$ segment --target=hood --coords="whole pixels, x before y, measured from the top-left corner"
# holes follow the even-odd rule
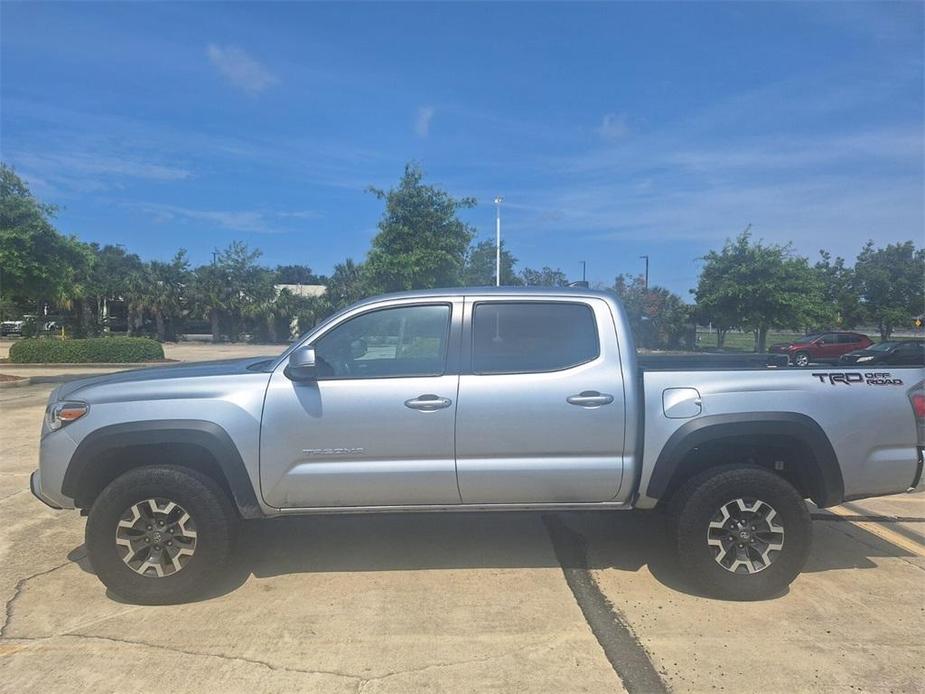
[[[76,380],[64,383],[53,392],[54,400],[72,399],[80,399],[82,391],[95,387],[135,383],[139,384],[153,381],[183,379],[191,379],[253,373],[266,372],[278,356],[267,356],[205,362],[183,363],[174,365],[136,369]]]
[[[794,343],[788,342],[778,343],[772,344],[769,348],[769,350],[774,351],[785,351],[795,346]]]

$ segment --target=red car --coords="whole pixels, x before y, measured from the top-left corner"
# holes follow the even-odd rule
[[[769,348],[769,352],[787,354],[791,364],[798,366],[805,366],[813,362],[824,362],[837,363],[842,355],[852,351],[865,349],[874,343],[865,335],[852,332],[827,332],[807,335],[789,343],[781,343],[773,345]]]

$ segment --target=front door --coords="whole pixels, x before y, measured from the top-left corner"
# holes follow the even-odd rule
[[[451,365],[458,349],[461,302],[450,301],[360,308],[311,341],[316,353],[318,380],[297,384],[283,374],[284,362],[272,375],[266,397],[261,434],[260,478],[263,496],[267,504],[279,508],[342,507],[459,503],[454,457],[454,430],[458,377]]]
[[[463,338],[464,370],[460,377],[457,418],[457,465],[460,493],[464,503],[539,503],[608,501],[616,497],[622,482],[625,420],[623,386],[618,345],[608,304],[601,299],[537,300],[498,300],[487,297],[467,303],[467,320]]]

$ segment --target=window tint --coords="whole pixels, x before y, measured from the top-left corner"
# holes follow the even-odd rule
[[[599,344],[593,312],[587,305],[564,303],[492,303],[478,303],[474,309],[473,328],[473,371],[480,374],[541,372],[559,370],[590,361],[599,355]]]
[[[444,372],[449,328],[450,307],[446,305],[428,305],[390,308],[362,314],[340,325],[319,339],[314,345],[320,378],[365,378],[439,375]]]

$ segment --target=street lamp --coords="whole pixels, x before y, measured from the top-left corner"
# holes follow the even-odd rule
[[[501,258],[501,222],[500,211],[503,200],[502,196],[498,195],[494,200],[496,207],[496,286],[500,286]]]
[[[645,278],[644,289],[647,294],[648,289],[649,277],[649,255],[641,255],[640,258],[645,260]]]

